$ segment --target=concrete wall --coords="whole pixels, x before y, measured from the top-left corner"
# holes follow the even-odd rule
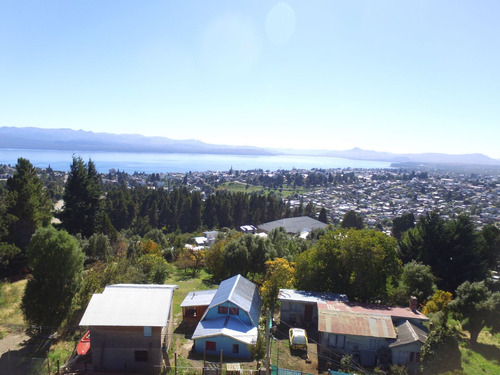
[[[142,373],[155,374],[161,370],[162,362],[162,333],[165,335],[169,331],[168,326],[162,329],[159,327],[152,327],[152,336],[148,337],[144,337],[144,327],[103,327],[91,326],[91,340],[92,362],[95,369],[100,370],[125,371],[133,371]],[[147,362],[142,362],[136,360],[137,351],[147,351]]]
[[[240,342],[231,338],[224,336],[220,335],[214,337],[198,339],[194,341],[194,348],[195,352],[199,353],[203,353],[207,341],[211,341],[216,342],[216,347],[214,351],[206,351],[206,355],[213,355],[220,356],[220,350],[223,349],[223,358],[233,358],[250,359],[251,357],[250,353],[248,349],[248,344]],[[233,344],[239,344],[239,353],[233,353]]]

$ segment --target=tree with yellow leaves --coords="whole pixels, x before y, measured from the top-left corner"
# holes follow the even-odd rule
[[[272,309],[276,303],[280,288],[291,288],[294,281],[294,264],[282,258],[277,258],[274,260],[269,260],[265,262],[266,270],[265,278],[262,286],[260,292],[263,302],[264,307]]]

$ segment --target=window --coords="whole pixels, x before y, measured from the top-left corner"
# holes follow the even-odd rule
[[[420,362],[420,352],[411,352],[410,355],[410,362]]]
[[[337,344],[336,346],[343,349],[345,346],[345,342],[346,336],[344,335],[337,335]]]
[[[239,308],[234,307],[230,307],[232,308],[229,308],[229,314],[234,315],[239,315]]]
[[[215,351],[216,349],[216,342],[210,341],[206,341],[205,345],[205,349],[208,351]]]
[[[152,335],[152,327],[150,326],[144,326],[144,337],[151,337]]]
[[[218,313],[221,314],[227,314],[228,312],[228,307],[224,306],[219,306],[218,309]]]
[[[345,346],[345,340],[346,336],[344,335],[340,335],[330,334],[328,337],[328,346],[333,347],[344,348]]]
[[[239,352],[239,344],[233,344],[232,349],[232,353],[234,354],[238,354]]]
[[[194,308],[187,308],[185,314],[186,316],[191,317],[196,317],[196,311],[198,311]]]
[[[370,339],[369,342],[369,350],[376,350],[376,339]]]
[[[134,352],[135,362],[148,362],[148,351],[141,351],[137,350]]]

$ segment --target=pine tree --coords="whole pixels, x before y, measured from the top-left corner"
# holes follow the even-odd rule
[[[62,225],[69,233],[74,234],[80,233],[85,237],[89,237],[99,229],[101,218],[102,209],[100,199],[102,193],[100,183],[100,179],[94,164],[90,159],[86,166],[81,157],[73,157],[73,160],[63,196],[64,202],[64,208],[59,216],[62,221]]]

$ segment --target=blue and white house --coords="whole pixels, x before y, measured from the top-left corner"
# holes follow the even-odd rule
[[[223,357],[229,357],[247,359],[251,358],[248,346],[256,343],[258,335],[258,326],[262,303],[256,285],[239,274],[226,280],[221,283],[208,307],[193,333],[194,347],[194,352],[219,355],[222,349]]]

